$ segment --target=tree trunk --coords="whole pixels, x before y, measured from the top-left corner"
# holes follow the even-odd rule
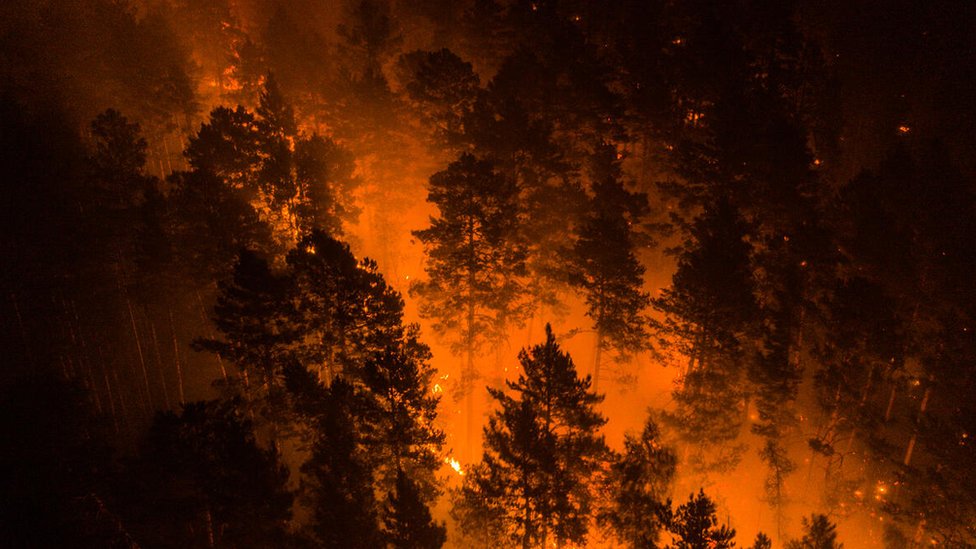
[[[172,309],[168,306],[167,308],[170,333],[173,346],[174,360],[178,381],[178,386],[179,404],[183,405],[185,402],[184,383],[179,353],[179,347],[175,331],[173,320]]]
[[[603,331],[597,328],[594,356],[594,365],[593,372],[594,370],[592,390],[595,394],[598,391],[602,353],[603,339]]]
[[[148,407],[149,415],[154,407],[153,405],[148,375],[139,334],[133,312],[131,302],[127,294],[125,298],[133,336],[138,353],[139,361],[141,368],[146,394],[146,403]]]
[[[156,365],[163,393],[165,410],[171,409],[170,399],[169,398],[168,389],[165,378],[163,365],[160,348],[158,340],[154,321],[150,317],[149,321],[151,334],[156,362]]]
[[[912,456],[916,445],[919,431],[917,423],[907,447],[903,462],[904,466],[909,466],[911,462]],[[922,415],[924,415],[926,411],[928,402],[931,394],[931,386],[927,386],[925,390],[920,406],[918,420],[921,421]]]
[[[117,436],[119,433],[119,425],[114,402],[110,383],[107,371],[103,363],[101,367],[106,391],[109,404],[109,408],[111,415],[113,424],[114,432]]]

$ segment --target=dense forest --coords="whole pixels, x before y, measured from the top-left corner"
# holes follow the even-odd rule
[[[949,0],[611,0],[5,0],[0,7],[0,535],[3,547],[318,548],[565,547],[814,549],[976,547],[976,101],[976,4]]]

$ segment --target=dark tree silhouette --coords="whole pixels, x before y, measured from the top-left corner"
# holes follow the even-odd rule
[[[691,227],[691,238],[679,255],[678,268],[672,278],[672,284],[655,302],[655,307],[667,315],[660,330],[667,337],[661,341],[663,349],[672,348],[688,359],[688,364],[673,395],[678,404],[675,411],[665,416],[676,428],[684,441],[698,449],[693,457],[694,467],[700,470],[726,469],[738,463],[741,448],[735,445],[742,419],[743,387],[744,372],[754,344],[751,336],[758,320],[749,255],[750,247],[744,240],[746,225],[729,203],[723,200],[706,210]],[[705,450],[708,445],[720,449],[707,460]]]
[[[373,472],[357,419],[359,408],[363,406],[362,393],[341,377],[337,378],[327,387],[321,384],[314,373],[296,364],[288,369],[289,392],[295,395],[298,410],[310,427],[310,456],[301,467],[303,475],[302,498],[313,514],[308,526],[313,538],[325,547],[373,548],[383,545],[383,535],[378,522],[379,509],[373,482]]]
[[[397,64],[397,71],[407,97],[439,145],[457,145],[462,138],[464,127],[463,122],[472,110],[480,89],[480,82],[470,63],[464,61],[449,49],[443,49],[435,52],[417,50],[401,55]]]
[[[751,547],[753,549],[772,549],[772,542],[768,536],[762,532],[759,532],[756,537],[755,541]]]
[[[624,188],[615,147],[605,145],[595,160],[593,192],[587,213],[579,229],[579,237],[574,247],[569,280],[583,292],[587,307],[587,315],[593,322],[596,338],[593,374],[594,391],[599,387],[602,350],[611,349],[625,356],[640,352],[648,347],[650,340],[645,312],[651,303],[650,295],[643,291],[644,268],[636,256],[638,245],[635,228],[640,225],[648,209],[646,195],[630,192]]]
[[[791,540],[785,544],[786,549],[842,549],[844,544],[837,542],[836,525],[830,522],[827,516],[820,514],[814,514],[809,517],[804,517],[802,520],[804,535],[799,539]]]
[[[630,434],[625,435],[623,453],[617,457],[611,465],[604,491],[608,500],[597,516],[599,523],[611,531],[620,544],[633,549],[656,548],[661,531],[666,528],[671,506],[670,489],[676,473],[677,458],[673,449],[663,444],[656,423],[649,416],[641,433],[637,436]]]
[[[383,531],[389,544],[396,549],[440,549],[446,541],[446,531],[445,526],[434,521],[427,506],[424,502],[418,487],[402,472],[397,473],[396,490],[389,495],[383,518]]]
[[[590,378],[578,378],[572,359],[557,344],[551,328],[546,326],[546,342],[519,353],[519,358],[523,371],[518,380],[506,383],[512,396],[502,390],[489,388],[490,395],[501,405],[491,416],[485,430],[485,450],[481,466],[475,468],[466,476],[462,502],[471,503],[482,497],[480,519],[487,518],[483,510],[497,510],[507,538],[525,548],[555,542],[584,543],[593,514],[596,484],[594,476],[604,469],[609,454],[603,438],[595,433],[606,421],[594,408],[603,398],[590,391]]]
[[[711,548],[728,549],[734,547],[735,530],[730,528],[726,525],[718,526],[715,503],[701,490],[697,495],[691,494],[688,502],[677,507],[670,518],[668,529],[672,536],[672,543],[665,547],[669,549],[707,549]]]
[[[524,273],[525,248],[518,231],[517,188],[513,181],[496,172],[492,163],[465,153],[446,170],[431,176],[428,201],[438,206],[439,217],[431,218],[431,227],[412,233],[424,244],[427,260],[425,270],[429,279],[411,285],[411,294],[419,298],[421,316],[432,319],[435,332],[450,339],[454,352],[465,357],[457,398],[467,398],[468,440],[474,439],[471,393],[478,372],[475,366],[475,358],[486,344],[499,345],[507,336],[507,328],[523,319],[523,286],[520,278]]]
[[[293,495],[286,487],[288,475],[275,450],[263,450],[256,443],[251,424],[233,400],[188,403],[179,414],[168,412],[159,414],[154,422],[140,455],[132,470],[135,474],[130,497],[139,502],[126,506],[126,514],[134,530],[149,544],[162,547],[235,547],[244,544],[287,546],[294,541],[287,529]]]

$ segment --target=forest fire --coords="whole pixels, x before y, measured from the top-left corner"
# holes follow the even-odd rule
[[[457,474],[462,476],[465,474],[463,470],[459,461],[453,457],[445,458],[445,463],[447,463]]]
[[[9,547],[539,548],[560,547],[819,549],[976,547],[976,335],[976,288],[976,104],[970,100],[976,62],[976,8],[945,3],[674,2],[299,0],[11,0],[0,11],[1,139],[0,262],[0,539]]]

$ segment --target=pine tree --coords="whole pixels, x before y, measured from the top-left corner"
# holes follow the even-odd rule
[[[639,436],[625,435],[623,453],[617,457],[611,465],[604,492],[608,495],[608,501],[598,515],[599,523],[612,532],[618,542],[631,549],[647,549],[656,548],[660,533],[666,526],[671,504],[668,494],[675,476],[677,459],[673,449],[663,445],[657,425],[650,416]]]
[[[347,69],[359,83],[367,87],[382,82],[382,86],[386,86],[385,77],[382,71],[383,64],[401,44],[403,40],[396,21],[386,0],[349,0],[345,6],[343,17],[345,21],[339,25],[337,31],[342,40],[340,48],[347,61]]]
[[[184,154],[193,170],[206,172],[218,177],[231,188],[244,191],[249,200],[256,198],[258,189],[257,176],[259,168],[261,141],[260,129],[253,113],[239,105],[234,109],[221,106],[212,110],[207,123],[202,124],[197,134],[191,138]]]
[[[226,279],[232,272],[237,252],[243,249],[249,249],[273,256],[279,249],[273,242],[272,228],[264,222],[241,190],[230,187],[216,175],[206,170],[195,170],[187,172],[176,172],[167,179],[172,189],[170,199],[174,209],[172,232],[177,264],[197,288],[207,288],[213,281]]]
[[[403,300],[400,294],[388,286],[370,259],[357,260],[346,244],[316,230],[305,236],[288,255],[286,265],[277,273],[253,252],[242,251],[232,280],[221,284],[213,319],[222,337],[199,342],[199,346],[233,361],[245,375],[237,388],[271,425],[273,443],[280,443],[279,438],[298,436],[300,443],[317,449],[307,463],[305,476],[340,474],[332,469],[322,473],[322,460],[348,459],[333,455],[330,441],[321,438],[320,428],[338,429],[334,415],[343,413],[344,430],[334,436],[351,440],[358,452],[349,465],[372,493],[384,494],[396,491],[397,476],[404,476],[416,492],[417,504],[430,505],[439,493],[434,473],[440,466],[439,454],[445,434],[434,426],[439,397],[432,392],[431,350],[421,341],[418,326],[403,324]],[[335,497],[350,497],[367,506],[362,494],[333,494],[325,486],[328,476],[309,498],[313,503],[324,498],[336,505]],[[373,519],[379,517],[378,504],[372,503]],[[351,400],[344,404],[326,402],[341,398]]]
[[[194,171],[212,174],[241,195],[274,230],[279,243],[291,245],[304,232],[319,228],[337,236],[342,234],[344,222],[353,221],[358,214],[351,195],[359,181],[353,174],[354,167],[350,154],[328,137],[316,135],[306,136],[299,131],[293,108],[284,96],[274,75],[269,73],[260,92],[258,105],[254,113],[240,106],[233,110],[220,106],[211,112],[210,118],[191,139],[185,154]]]
[[[311,520],[308,527],[313,537],[325,547],[343,547],[367,549],[382,546],[383,537],[378,520],[379,506],[376,499],[372,467],[359,425],[358,410],[364,405],[362,393],[341,377],[335,378],[327,388],[314,373],[294,363],[286,372],[290,393],[295,396],[297,409],[309,426],[310,456],[300,467],[303,474],[302,497],[311,511]]]
[[[87,158],[88,170],[86,200],[87,217],[98,221],[85,228],[95,240],[97,245],[96,254],[105,254],[101,261],[116,265],[126,277],[133,273],[132,260],[138,244],[137,235],[131,228],[138,226],[139,209],[146,198],[147,194],[158,187],[159,180],[144,174],[147,155],[148,143],[141,133],[140,125],[131,121],[117,110],[109,109],[95,117],[90,126],[92,139]]]
[[[411,286],[411,293],[420,298],[420,315],[433,320],[435,333],[450,338],[454,352],[465,357],[457,397],[468,399],[468,441],[474,439],[471,392],[476,377],[475,357],[488,343],[497,345],[507,337],[507,327],[520,322],[524,315],[522,300],[523,287],[519,277],[524,274],[525,246],[519,239],[517,189],[514,182],[495,171],[492,163],[465,153],[446,170],[431,176],[428,201],[438,206],[439,217],[431,218],[431,227],[412,233],[424,244],[427,260],[425,269],[428,279]]]
[[[644,312],[651,303],[650,296],[642,290],[644,269],[635,254],[638,244],[634,229],[648,212],[646,195],[628,192],[621,181],[621,172],[614,147],[606,144],[596,156],[594,172],[593,196],[590,200],[589,210],[579,230],[579,236],[574,248],[570,279],[584,294],[587,307],[587,315],[593,322],[596,333],[595,356],[593,372],[594,390],[598,389],[602,350],[612,349],[623,355],[638,353],[649,346],[650,338],[647,328],[648,320]]]
[[[430,512],[421,495],[419,489],[402,471],[398,471],[395,491],[389,495],[383,519],[383,529],[387,542],[395,549],[440,549],[446,541],[446,528],[432,519]]]
[[[375,464],[380,485],[390,490],[402,475],[423,503],[432,503],[439,493],[438,484],[433,475],[440,465],[439,452],[445,440],[445,433],[435,426],[439,397],[432,392],[433,370],[429,364],[430,351],[419,339],[419,327],[410,324],[400,341],[394,341],[381,352],[367,360],[362,371],[362,382],[368,390],[371,406],[364,419],[368,442],[373,450],[370,457]]]
[[[202,339],[194,343],[197,347],[214,353],[236,365],[242,377],[233,384],[245,397],[247,404],[258,411],[262,419],[271,423],[274,429],[285,423],[283,372],[292,359],[292,348],[301,335],[294,322],[295,312],[289,308],[290,280],[285,276],[273,273],[265,260],[248,250],[242,250],[235,265],[232,280],[219,282],[219,291],[213,314],[214,325],[223,337],[219,339]]]
[[[445,48],[436,52],[418,50],[401,55],[397,63],[397,72],[403,86],[406,97],[424,125],[428,128],[435,141],[442,146],[456,145],[463,137],[464,119],[471,111],[480,89],[480,82],[470,63],[465,62],[453,52]]]
[[[684,442],[698,447],[692,459],[699,470],[726,469],[737,464],[742,448],[735,445],[742,419],[743,383],[746,365],[751,355],[751,335],[758,320],[758,310],[754,297],[749,245],[744,241],[746,224],[729,203],[724,199],[705,211],[691,227],[691,240],[685,244],[679,255],[678,268],[672,278],[672,284],[653,305],[667,315],[662,327],[662,347],[675,349],[689,362],[673,394],[677,404],[675,411],[664,415],[676,428]],[[717,448],[719,452],[704,452],[707,446]]]
[[[691,494],[688,502],[679,506],[670,518],[668,529],[672,536],[672,543],[666,546],[666,549],[730,549],[735,546],[735,530],[730,528],[726,525],[718,526],[715,503],[701,490],[697,495]]]
[[[280,462],[276,451],[263,449],[256,442],[252,426],[234,400],[188,403],[180,413],[159,413],[151,428],[146,443],[135,465],[132,492],[127,497],[137,498],[138,504],[126,506],[132,523],[141,525],[148,539],[153,539],[166,531],[166,539],[155,539],[162,546],[182,547],[239,546],[243,544],[285,546],[292,540],[287,530],[293,495],[286,487],[288,471]]]
[[[785,545],[786,549],[842,549],[844,544],[837,542],[836,525],[830,522],[827,516],[822,514],[814,514],[809,517],[804,517],[802,521],[804,532],[803,538],[791,540]]]
[[[770,538],[763,532],[758,532],[756,538],[750,549],[772,549],[772,543]]]
[[[325,381],[341,373],[351,380],[359,378],[367,361],[400,342],[404,335],[402,296],[386,283],[373,261],[367,258],[359,261],[353,254],[348,245],[319,230],[314,230],[299,241],[296,247],[289,252],[286,259],[293,280],[291,290],[296,309],[296,322],[304,340],[296,351],[303,364],[318,371]]]
[[[480,468],[476,468],[477,473],[466,476],[461,503],[474,503],[472,517],[500,521],[508,538],[524,547],[555,542],[584,543],[594,511],[594,477],[604,466],[609,452],[602,438],[595,433],[606,421],[594,408],[602,399],[590,391],[590,378],[579,379],[571,358],[557,344],[551,328],[547,326],[545,343],[521,352],[519,358],[523,371],[516,382],[507,382],[509,392],[488,388],[491,395],[501,406],[493,413],[485,430],[485,450]],[[472,526],[461,526],[472,531]]]
[[[294,208],[299,230],[304,234],[318,228],[337,237],[343,235],[343,224],[356,222],[361,209],[353,202],[353,193],[360,184],[360,179],[354,174],[355,164],[351,153],[329,137],[314,134],[298,140],[295,144],[295,160],[297,196]]]

